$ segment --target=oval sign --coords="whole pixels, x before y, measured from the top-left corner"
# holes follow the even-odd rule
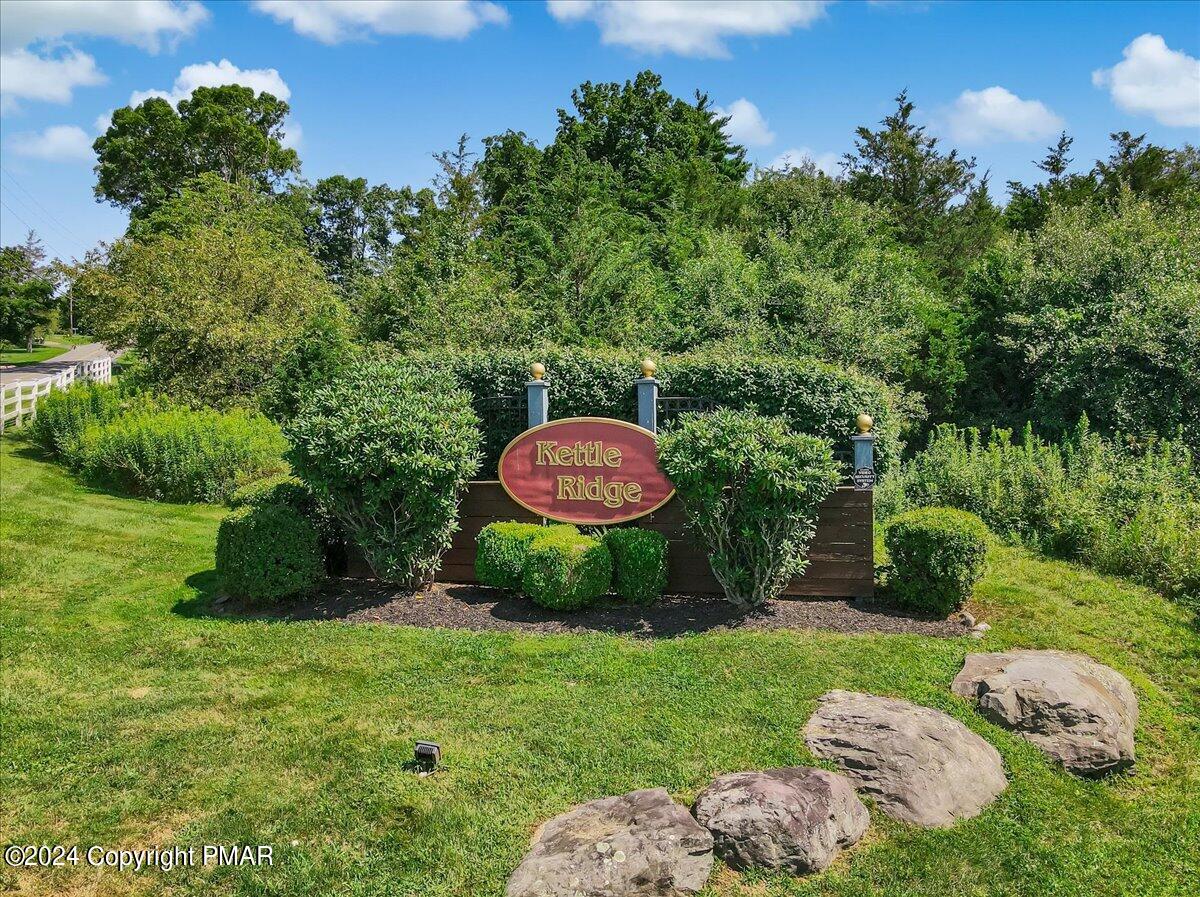
[[[499,460],[499,478],[504,489],[515,502],[536,513],[559,522],[602,525],[628,521],[656,511],[672,497],[675,488],[658,467],[655,435],[635,425],[613,419],[585,417],[556,420],[525,431],[508,444]]]

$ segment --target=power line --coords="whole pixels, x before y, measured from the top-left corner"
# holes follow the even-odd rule
[[[33,227],[12,209],[7,203],[0,199],[0,203],[10,214],[24,225],[28,231],[36,233],[36,228]],[[60,258],[66,261],[66,255],[55,246],[47,240],[44,240],[47,246]]]
[[[21,184],[7,168],[0,166],[0,171],[24,194],[29,198],[54,226],[65,236],[73,242],[80,243],[85,243],[72,231],[63,224],[60,219],[43,206],[37,198]]]

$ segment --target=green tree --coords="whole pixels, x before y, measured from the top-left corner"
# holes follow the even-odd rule
[[[987,245],[998,228],[1000,214],[988,197],[986,179],[976,182],[976,159],[961,157],[956,150],[943,152],[936,137],[928,135],[924,127],[912,123],[914,105],[904,90],[896,98],[897,110],[884,118],[878,131],[859,126],[854,151],[845,155],[843,163],[847,188],[852,196],[888,211],[896,223],[896,234],[903,243],[915,247],[943,277],[955,282],[977,252]]]
[[[32,350],[35,333],[47,326],[53,315],[56,305],[54,294],[56,287],[54,276],[44,264],[45,253],[34,233],[30,232],[23,244],[0,248],[0,341]]]
[[[1019,235],[1001,242],[988,253],[968,278],[967,287],[975,313],[971,320],[975,343],[968,361],[969,380],[992,390],[992,408],[982,401],[974,406],[1009,423],[1031,418],[1050,434],[1067,431],[1084,412],[1100,430],[1173,435],[1182,425],[1191,440],[1200,437],[1195,408],[1200,407],[1200,369],[1195,348],[1200,344],[1200,224],[1195,209],[1166,207],[1135,196],[1127,189],[1113,204],[1052,208],[1043,227],[1030,236]]]
[[[298,223],[280,205],[245,186],[221,184],[216,190],[211,180],[202,183],[207,189],[186,189],[148,219],[145,237],[117,240],[102,264],[94,264],[79,273],[76,285],[90,297],[90,320],[97,335],[112,347],[136,346],[141,378],[150,386],[187,401],[217,406],[255,404],[276,391],[273,376],[299,341],[310,332],[310,323],[324,316],[330,327],[341,326],[335,291],[305,247]],[[214,202],[221,212],[209,218]]]
[[[303,223],[305,234],[314,255],[335,282],[344,283],[359,274],[378,269],[385,265],[398,241],[405,233],[405,222],[413,213],[418,198],[410,188],[395,190],[384,184],[369,186],[365,178],[349,178],[343,175],[334,175],[310,185],[293,186],[289,199]]]
[[[202,173],[214,173],[225,181],[243,183],[263,192],[272,191],[281,181],[300,170],[296,151],[283,146],[284,124],[289,105],[266,92],[256,94],[252,89],[237,84],[200,88],[173,108],[166,99],[152,97],[136,107],[122,107],[113,113],[111,126],[93,143],[97,155],[95,197],[128,210],[134,219],[147,215],[178,194],[184,184]]]

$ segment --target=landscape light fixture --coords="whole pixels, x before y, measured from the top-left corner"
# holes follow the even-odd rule
[[[440,745],[434,742],[417,740],[415,744],[414,753],[414,759],[419,768],[425,770],[432,770],[440,764],[442,754]]]

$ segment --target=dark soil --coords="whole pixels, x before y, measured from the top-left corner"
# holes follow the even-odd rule
[[[353,579],[330,579],[320,593],[306,600],[272,610],[250,609],[228,598],[216,598],[208,612],[216,615],[301,620],[337,620],[352,623],[380,623],[477,631],[517,631],[543,633],[572,633],[599,632],[653,638],[719,630],[748,629],[756,630],[813,629],[847,633],[907,633],[938,637],[966,636],[970,630],[961,621],[915,616],[885,604],[859,599],[788,599],[771,601],[753,613],[745,614],[718,596],[668,595],[649,607],[606,601],[577,612],[557,612],[543,609],[527,598],[506,591],[477,586],[438,583],[425,592],[412,594],[375,582]]]

